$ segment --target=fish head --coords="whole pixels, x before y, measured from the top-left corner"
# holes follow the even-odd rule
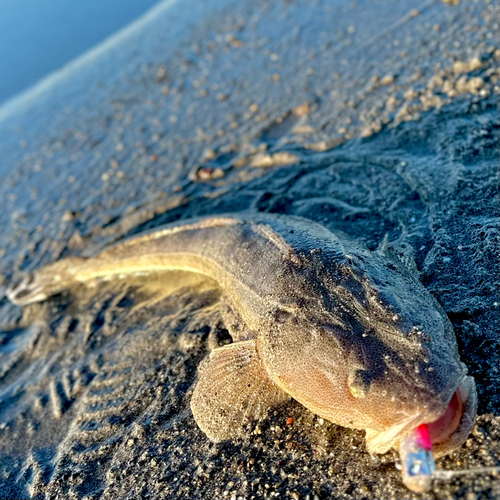
[[[436,455],[444,454],[463,444],[473,425],[477,406],[474,380],[467,375],[467,368],[460,360],[455,336],[450,321],[438,303],[416,278],[386,259],[375,256],[368,263],[365,259],[349,265],[333,278],[324,276],[314,300],[305,301],[298,314],[276,326],[274,333],[262,337],[261,347],[266,368],[276,384],[316,414],[339,425],[366,430],[368,450],[373,453],[385,453],[421,424],[428,424]]]

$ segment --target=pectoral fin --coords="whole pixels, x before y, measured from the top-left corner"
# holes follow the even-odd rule
[[[289,396],[275,385],[269,377],[257,350],[256,340],[246,340],[215,349],[200,365],[198,372],[199,376],[191,401],[191,407],[195,420],[203,432],[212,440],[217,442],[222,440],[242,437],[247,433],[246,425],[265,416],[270,408],[289,400]]]

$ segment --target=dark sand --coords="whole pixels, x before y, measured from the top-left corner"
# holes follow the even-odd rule
[[[161,12],[21,102],[0,110],[0,271],[4,274],[0,294],[12,277],[66,255],[92,255],[108,243],[160,224],[197,215],[249,210],[303,215],[362,239],[374,249],[386,234],[415,259],[421,280],[443,305],[454,325],[462,355],[479,387],[478,424],[463,447],[437,463],[440,468],[459,469],[500,464],[498,344],[498,168],[499,146],[498,2],[462,2],[457,6],[422,1],[355,2],[183,1]],[[0,498],[335,499],[499,499],[499,475],[464,476],[439,483],[426,495],[413,494],[402,486],[396,452],[372,458],[365,451],[363,434],[322,421],[295,402],[285,405],[251,429],[247,440],[213,445],[194,424],[189,405],[198,363],[206,355],[209,334],[225,335],[215,284],[192,275],[172,274],[81,288],[50,301],[22,309],[0,300]]]

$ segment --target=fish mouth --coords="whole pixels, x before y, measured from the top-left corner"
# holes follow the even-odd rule
[[[386,453],[390,448],[397,447],[399,441],[415,430],[419,425],[427,424],[433,449],[434,456],[438,457],[446,454],[459,447],[465,442],[473,427],[477,410],[477,394],[474,379],[466,375],[462,380],[453,394],[446,408],[438,417],[423,413],[405,420],[399,424],[381,432],[366,430],[366,440],[367,448],[370,453]]]
[[[475,383],[473,377],[467,376],[462,381],[453,395],[444,413],[437,419],[431,422],[427,422],[430,436],[433,447],[434,456],[437,457],[444,455],[461,446],[465,442],[471,431],[475,420],[477,409],[477,395]]]

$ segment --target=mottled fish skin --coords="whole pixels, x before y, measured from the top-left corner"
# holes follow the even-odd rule
[[[240,391],[245,387],[238,404],[252,417],[252,405],[256,406],[260,396],[245,379],[246,362],[253,372],[269,377],[271,385],[260,384],[258,391],[276,388],[276,394],[265,399],[268,406],[282,402],[287,393],[319,416],[343,426],[367,430],[367,445],[371,452],[386,452],[411,430],[422,423],[434,421],[442,415],[458,387],[467,387],[465,419],[455,435],[436,448],[439,455],[463,444],[471,428],[476,412],[474,383],[460,359],[452,327],[442,308],[411,272],[386,252],[371,252],[360,243],[337,235],[317,223],[297,217],[266,214],[236,214],[210,217],[169,225],[122,242],[89,259],[68,258],[47,266],[8,290],[9,300],[21,305],[43,300],[75,283],[108,276],[176,269],[204,274],[217,281],[232,307],[246,324],[249,332],[236,358],[232,348],[218,353],[212,364],[217,366],[217,377],[223,377]],[[206,408],[207,394],[195,390],[192,405],[194,415],[201,428],[215,441],[238,435],[238,429],[224,427],[223,411],[213,416],[214,408]],[[208,357],[202,371],[203,381],[198,387],[210,387],[210,377],[216,377]],[[214,397],[227,398],[220,404],[225,407],[231,392],[223,396],[214,391]],[[262,416],[262,403],[253,415]]]

